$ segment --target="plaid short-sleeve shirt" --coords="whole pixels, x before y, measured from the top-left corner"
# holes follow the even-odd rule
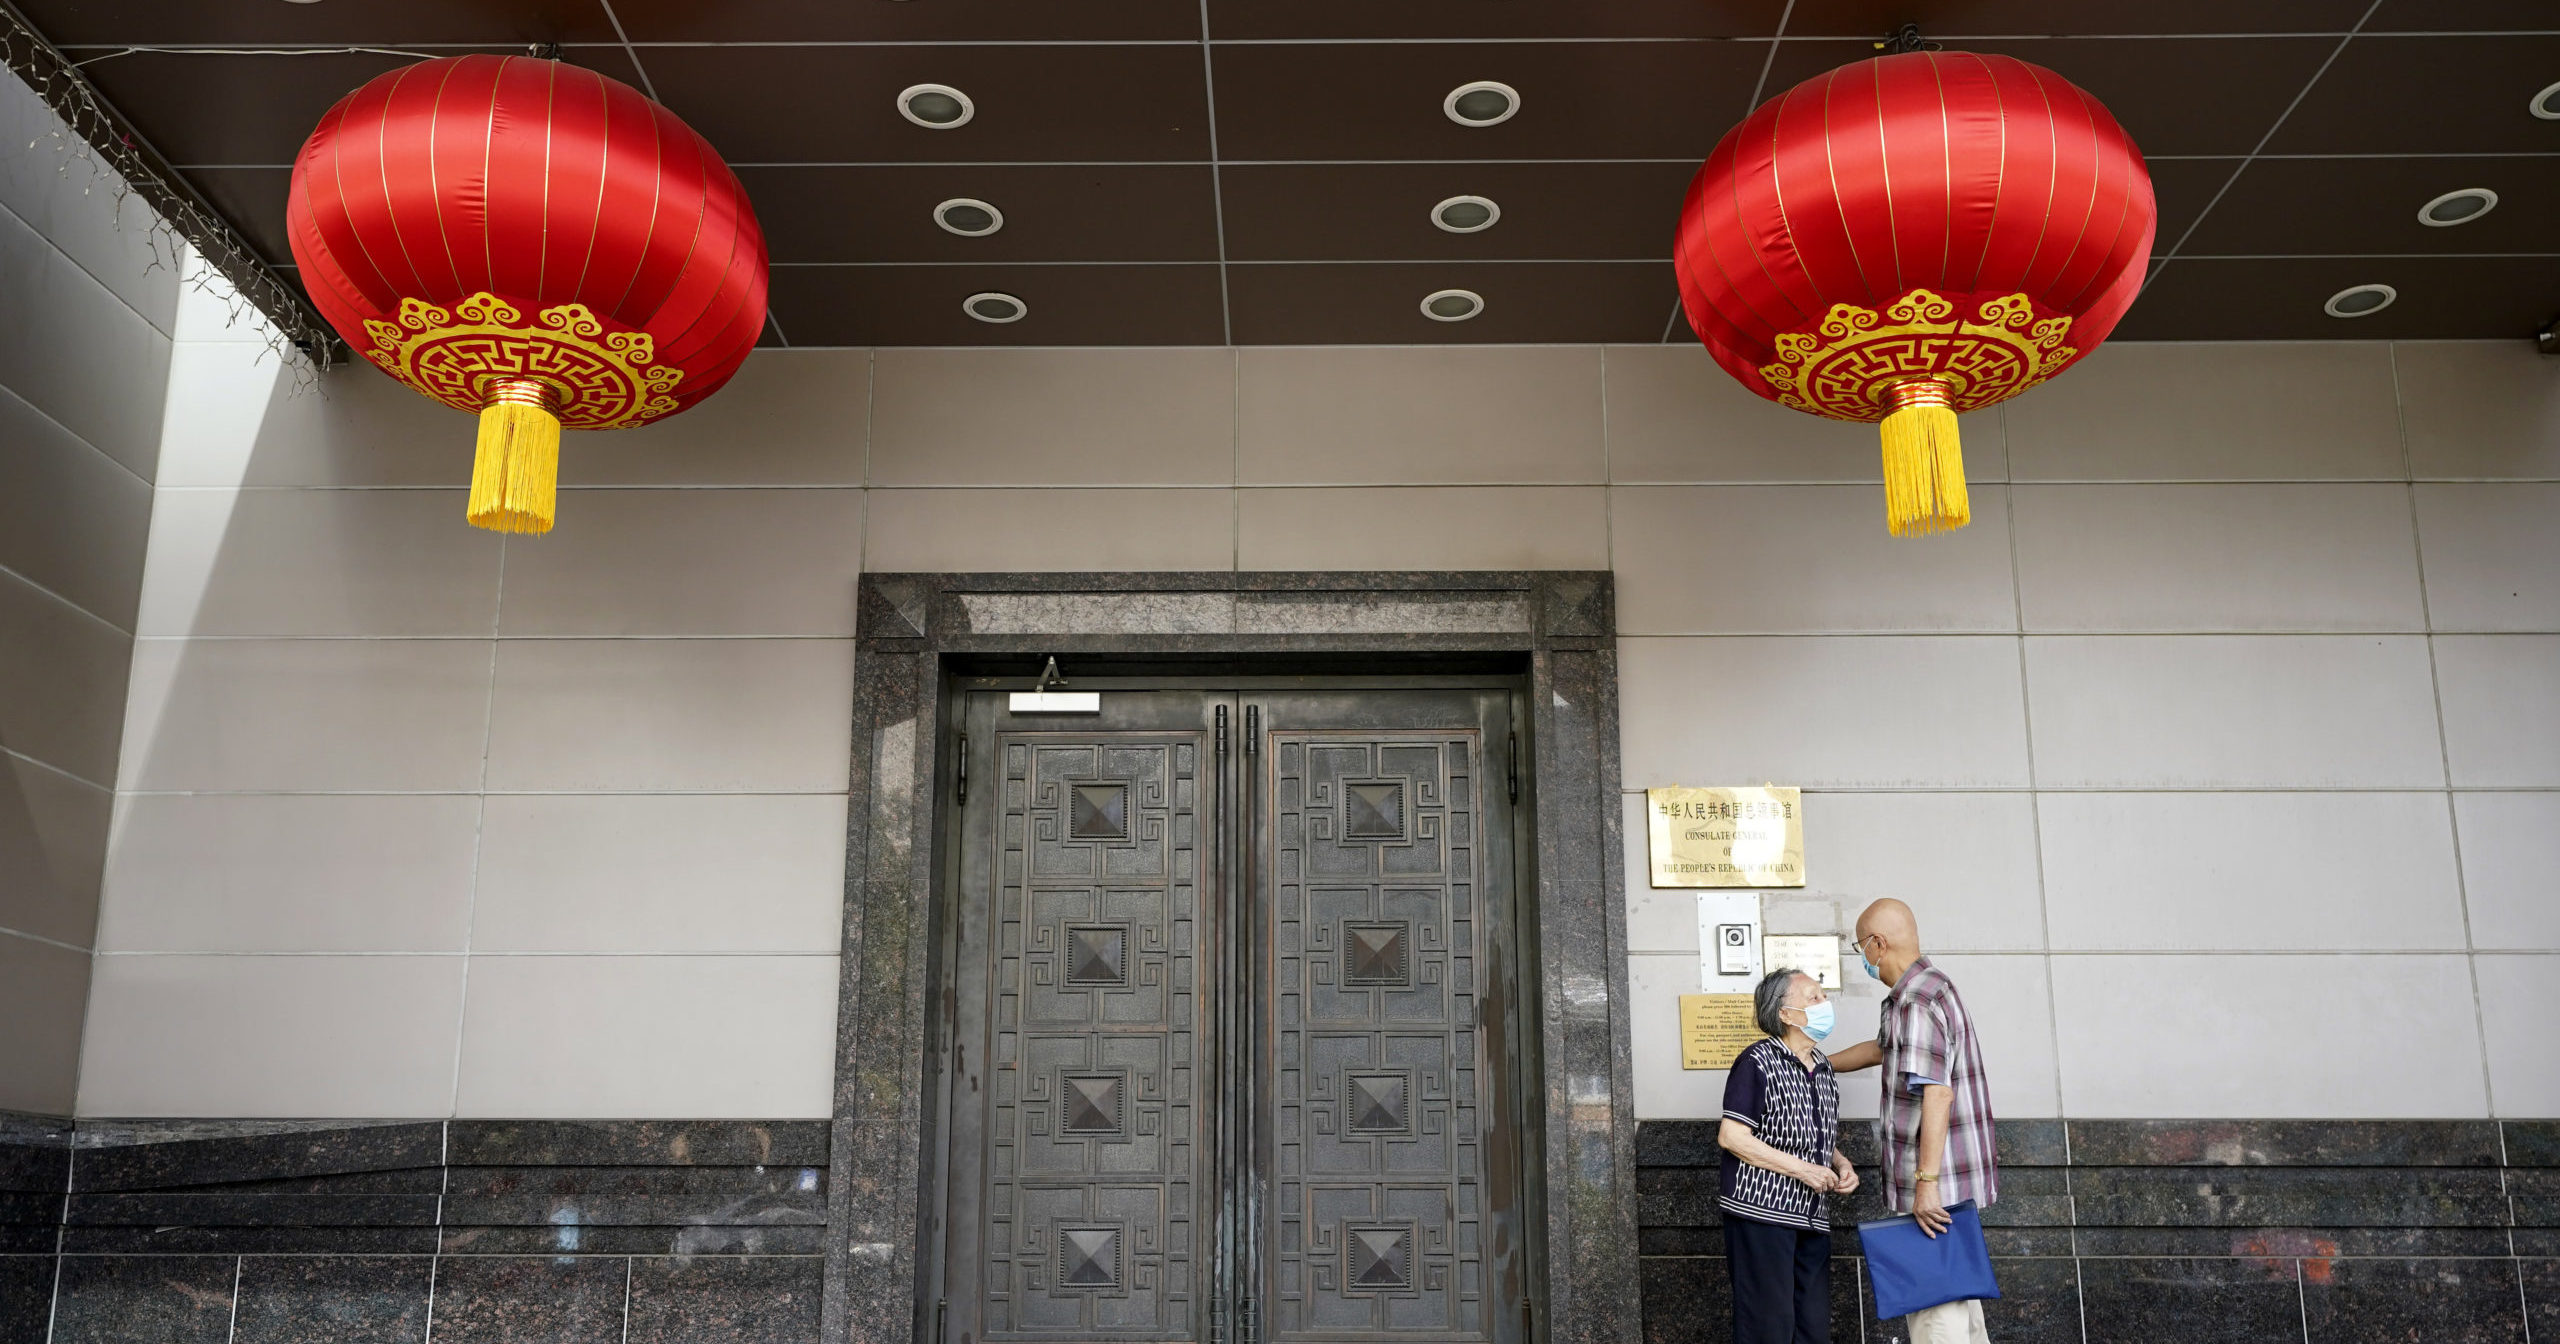
[[[1951,1088],[1947,1136],[1937,1183],[1940,1202],[1947,1207],[1969,1199],[1985,1207],[1997,1200],[1994,1117],[1973,1022],[1953,982],[1924,956],[1908,967],[1881,1005],[1878,1044],[1882,1054],[1881,1154],[1890,1208],[1907,1213],[1916,1201],[1916,1168],[1923,1111],[1923,1079]]]

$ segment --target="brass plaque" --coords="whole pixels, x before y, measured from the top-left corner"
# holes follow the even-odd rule
[[[1728,1070],[1742,1051],[1763,1038],[1754,1019],[1752,995],[1746,994],[1686,994],[1679,996],[1683,1070]]]
[[[1757,787],[1656,788],[1647,790],[1652,885],[1658,888],[1747,887],[1762,888],[1805,886],[1800,790],[1793,787]]]

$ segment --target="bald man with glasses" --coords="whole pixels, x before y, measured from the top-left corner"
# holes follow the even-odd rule
[[[1829,1057],[1837,1074],[1882,1065],[1881,1155],[1888,1205],[1897,1213],[1909,1213],[1930,1237],[1947,1231],[1950,1206],[1968,1201],[1985,1208],[1997,1199],[1994,1118],[1974,1022],[1953,982],[1922,953],[1915,918],[1907,904],[1889,898],[1872,902],[1857,919],[1855,943],[1866,972],[1891,988],[1881,1006],[1878,1039],[1844,1048]],[[1912,1344],[1989,1344],[1980,1302],[1951,1302],[1909,1315]]]

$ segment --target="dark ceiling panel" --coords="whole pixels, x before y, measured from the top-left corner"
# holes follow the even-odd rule
[[[2270,340],[2527,337],[2560,306],[2560,258],[2320,258],[2178,259],[2170,262],[2118,327],[2113,337],[2128,340]],[[2351,320],[2328,317],[2322,303],[2340,290],[2363,283],[2387,283],[2399,289],[2398,301],[2380,313]]]
[[[886,266],[789,268],[777,272],[772,294],[773,314],[793,345],[1217,345],[1223,341],[1218,267],[1214,265],[1071,265],[962,267]],[[1027,316],[1012,324],[992,325],[966,317],[960,306],[965,297],[985,290],[1013,294],[1026,302]]]
[[[269,264],[289,264],[292,260],[285,229],[285,209],[292,169],[281,167],[254,167],[250,168],[199,168],[186,171],[185,177],[249,242]]]
[[[1916,23],[1931,40],[1997,36],[2117,35],[2348,32],[2368,6],[2369,0],[1803,0],[1801,0],[1788,16],[1787,35],[1882,38],[1905,23]]]
[[[340,99],[376,75],[414,62],[399,56],[337,52],[309,55],[200,55],[142,52],[88,65],[84,72],[173,164],[290,165],[321,117]],[[637,82],[633,67],[620,47],[572,48],[567,59],[625,82]]]
[[[922,4],[865,0],[616,0],[615,10],[634,42],[999,41],[1052,40],[1066,41],[1199,40],[1199,0],[1109,0],[1105,3],[1064,3],[1060,0],[926,0]]]
[[[20,11],[56,45],[251,44],[261,45],[446,43],[501,44],[618,40],[599,0],[338,0],[334,3],[275,3],[270,0],[19,0]]]
[[[1452,263],[1357,264],[1250,264],[1231,266],[1229,287],[1235,341],[1240,344],[1412,343],[1416,344],[1650,342],[1658,339],[1675,284],[1668,263]],[[1464,322],[1435,322],[1420,313],[1423,297],[1443,288],[1469,288],[1484,297],[1483,314]]]
[[[2155,255],[2167,253],[2206,209],[2243,161],[2236,158],[2180,160],[2154,160],[2147,163],[2153,184],[2158,221],[2153,250]]]
[[[1228,256],[1234,260],[1414,259],[1667,259],[1681,202],[1695,166],[1682,161],[1666,163],[1490,163],[1231,165],[1222,172]],[[1491,199],[1502,213],[1495,225],[1475,234],[1452,234],[1429,221],[1433,205],[1457,194]]]
[[[1206,165],[1078,166],[904,165],[852,167],[751,167],[740,171],[777,262],[1214,261],[1218,250],[1213,173]],[[995,234],[975,238],[953,235],[934,224],[933,208],[952,197],[982,200],[1002,212],[1003,225]]]
[[[2247,154],[2339,43],[2328,37],[2114,39],[2071,38],[2037,41],[1964,43],[1962,50],[2003,54],[2053,69],[2104,102],[2146,155]],[[1870,43],[1790,40],[1782,43],[1767,87],[1771,97],[1814,75],[1874,55]]]
[[[2269,153],[2442,153],[2529,152],[2560,153],[2560,122],[2536,119],[2527,104],[2539,90],[2560,79],[2560,35],[2559,36],[2365,37],[2351,41],[2266,148]]]
[[[2547,0],[2385,0],[2363,28],[2364,33],[2530,31],[2560,32],[2560,7]]]
[[[1206,161],[1209,157],[1204,64],[1197,44],[1038,46],[702,46],[646,48],[644,58],[663,100],[734,162]],[[895,106],[900,90],[928,81],[960,89],[976,106],[972,120],[951,129],[928,129],[905,121]]]
[[[1372,160],[1514,158],[1701,158],[1744,111],[1768,47],[1765,43],[1713,41],[1456,44],[1299,44],[1218,46],[1215,56],[1221,156],[1228,160]],[[1443,100],[1457,85],[1480,80],[1501,80],[1519,91],[1520,109],[1510,120],[1488,127],[1460,126],[1443,112]]]
[[[1212,39],[1431,39],[1633,37],[1756,37],[1773,35],[1784,6],[1782,0],[1497,0],[1250,0],[1208,0]]]
[[[2543,157],[2475,158],[2366,158],[2260,159],[2253,161],[2182,250],[2188,254],[2285,255],[2560,252],[2560,159]],[[2418,209],[2443,193],[2467,187],[2485,187],[2499,194],[2500,204],[2485,216],[2453,227],[2430,227],[2417,221]]]

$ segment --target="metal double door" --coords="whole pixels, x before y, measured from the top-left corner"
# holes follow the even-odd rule
[[[1105,690],[1100,715],[1012,715],[1001,692],[965,694],[945,920],[938,1159],[922,1255],[937,1340],[1466,1341],[1512,1344],[1529,1336],[1531,1119],[1538,1096],[1522,1046],[1538,1018],[1527,1002],[1515,813],[1522,764],[1508,688]]]

